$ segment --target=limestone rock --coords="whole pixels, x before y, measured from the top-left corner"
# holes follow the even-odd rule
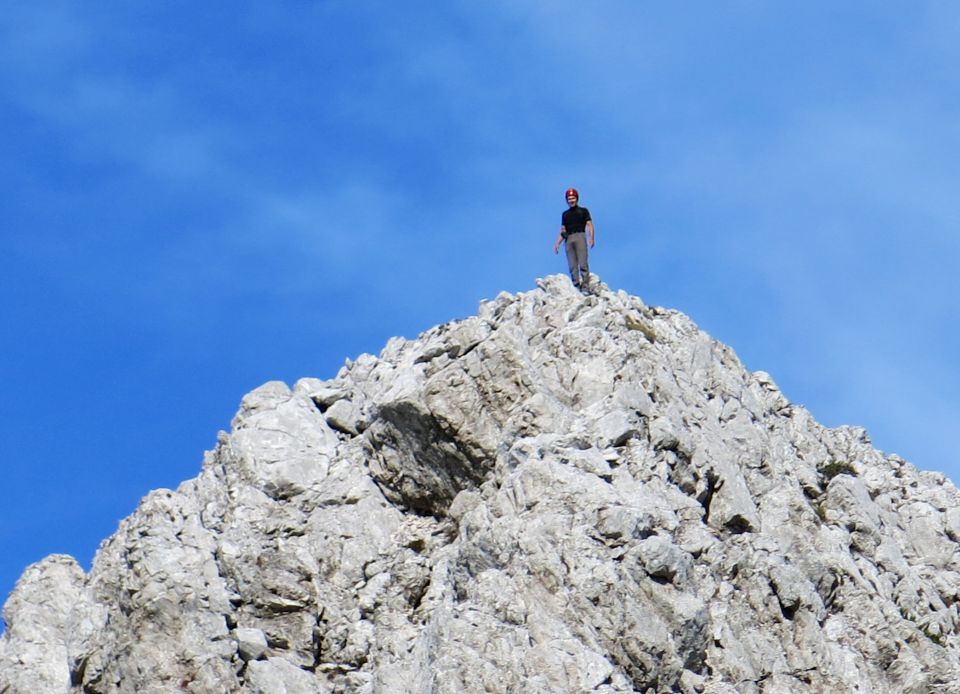
[[[783,395],[767,373],[746,371],[730,348],[713,341],[684,316],[599,285],[597,295],[584,297],[562,276],[540,279],[537,289],[484,302],[476,316],[433,328],[412,341],[394,337],[379,356],[360,355],[331,379],[267,384],[244,397],[230,433],[222,433],[195,480],[149,494],[100,549],[88,576],[69,557],[53,556],[27,569],[3,610],[7,628],[0,641],[0,693],[272,692],[687,692],[952,692],[960,678],[960,496],[950,481],[875,450],[860,428],[826,429]]]

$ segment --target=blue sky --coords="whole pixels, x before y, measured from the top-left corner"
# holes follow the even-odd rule
[[[148,491],[193,477],[244,394],[267,380],[333,376],[346,358],[377,352],[393,334],[412,338],[432,325],[473,314],[483,298],[534,288],[535,278],[566,269],[552,251],[566,186],[577,186],[597,225],[592,267],[609,286],[682,311],[737,352],[748,368],[768,371],[792,401],[806,405],[824,425],[864,425],[878,448],[960,480],[954,423],[960,415],[960,333],[957,316],[960,204],[959,4],[944,1],[879,6],[875,3],[659,2],[500,2],[65,2],[13,0],[0,9],[0,291],[0,454],[6,474],[0,502],[0,600],[27,565],[54,551],[72,554],[87,568],[97,547]]]

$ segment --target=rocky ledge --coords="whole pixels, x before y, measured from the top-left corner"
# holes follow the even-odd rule
[[[364,355],[346,364],[334,379],[267,384],[245,397],[231,429],[206,456],[201,474],[174,490],[155,490],[101,547],[88,575],[68,556],[53,556],[27,569],[5,607],[6,632],[0,640],[0,693],[306,692],[709,692],[718,694],[856,692],[956,692],[959,680],[960,495],[945,478],[876,451],[860,428],[822,428],[804,408],[789,403],[766,373],[745,371],[731,349],[711,339],[682,315],[601,286],[597,296],[582,297],[562,276],[551,276],[535,290],[482,303],[479,315],[433,328],[414,340],[392,339],[379,357]]]

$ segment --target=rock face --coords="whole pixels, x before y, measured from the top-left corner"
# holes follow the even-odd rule
[[[28,569],[4,608],[7,630],[0,642],[0,693],[77,692],[371,692],[452,693],[467,692],[804,692],[957,692],[959,684],[960,494],[946,479],[875,451],[859,428],[825,429],[782,395],[767,374],[746,372],[732,351],[700,331],[685,317],[602,287],[598,296],[582,297],[559,275],[527,293],[497,296],[473,317],[434,328],[412,341],[393,339],[378,358],[364,354],[332,379],[268,384],[246,396],[228,434],[222,434],[198,476],[175,491],[155,490],[101,547],[88,576],[69,557],[53,556]]]

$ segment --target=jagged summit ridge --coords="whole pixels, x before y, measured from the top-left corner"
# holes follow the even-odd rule
[[[960,497],[949,481],[874,450],[862,429],[823,429],[803,408],[790,404],[766,373],[746,371],[729,348],[716,342],[678,312],[646,306],[640,299],[602,287],[597,296],[582,297],[563,276],[551,276],[533,290],[483,303],[478,315],[433,328],[414,340],[392,339],[379,356],[361,355],[332,379],[268,384],[245,396],[229,434],[222,434],[196,479],[151,494],[102,546],[88,576],[69,557],[51,557],[27,570],[4,609],[8,628],[0,643],[0,691],[21,692],[845,692],[950,692],[960,680],[958,628]]]

